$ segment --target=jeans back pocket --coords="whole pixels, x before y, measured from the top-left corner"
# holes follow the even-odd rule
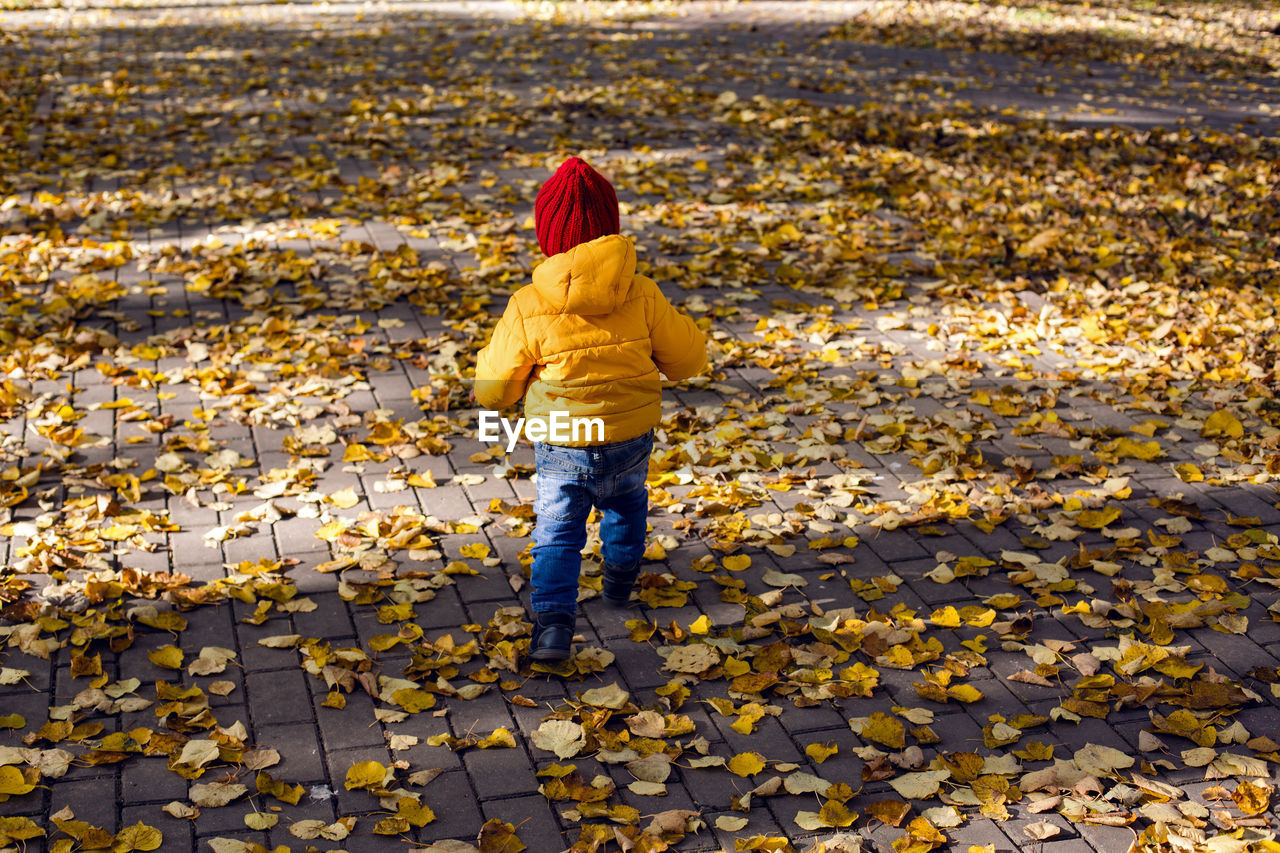
[[[539,476],[548,475],[564,478],[579,478],[591,475],[593,470],[588,460],[580,449],[556,446],[542,443],[535,443],[535,466]]]

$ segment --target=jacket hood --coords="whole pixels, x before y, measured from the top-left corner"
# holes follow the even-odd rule
[[[626,299],[635,274],[636,254],[631,239],[615,234],[601,237],[551,257],[533,270],[532,285],[544,299],[561,313],[588,315],[609,314]]]

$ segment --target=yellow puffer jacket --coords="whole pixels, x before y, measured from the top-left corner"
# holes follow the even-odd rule
[[[600,418],[604,424],[603,444],[622,441],[642,435],[656,425],[660,417],[661,386],[659,372],[674,381],[699,374],[706,366],[706,338],[690,318],[675,310],[651,279],[635,274],[636,256],[632,239],[609,234],[549,258],[534,270],[532,284],[519,289],[512,297],[488,344],[477,356],[475,397],[487,409],[503,409],[525,397],[525,418],[548,418],[552,412],[567,412],[572,418]],[[552,443],[579,446],[602,442],[579,440]]]

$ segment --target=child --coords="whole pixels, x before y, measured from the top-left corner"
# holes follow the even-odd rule
[[[628,603],[645,547],[648,499],[645,486],[655,427],[661,416],[661,373],[673,381],[693,377],[706,367],[706,339],[691,319],[675,310],[652,280],[637,274],[633,240],[620,235],[619,210],[614,189],[604,177],[579,157],[570,157],[541,188],[534,203],[538,245],[549,258],[533,271],[532,283],[513,294],[489,343],[478,355],[474,396],[483,407],[502,410],[524,397],[526,422],[560,413],[579,419],[598,419],[595,430],[573,431],[574,440],[534,441],[537,476],[531,598],[536,623],[530,651],[532,660],[559,661],[569,657],[574,630],[581,551],[586,543],[586,520],[593,505],[602,512],[603,597],[610,606],[623,607]]]

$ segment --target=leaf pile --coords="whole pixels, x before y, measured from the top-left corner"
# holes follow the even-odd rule
[[[193,27],[185,11],[121,8],[68,11],[66,28],[39,12],[7,12],[0,50],[0,528],[8,556],[0,575],[0,845],[144,851],[187,842],[148,824],[100,828],[44,803],[71,770],[149,762],[188,785],[154,820],[185,820],[218,853],[341,846],[375,834],[441,850],[519,853],[525,828],[494,817],[458,833],[436,822],[457,792],[429,786],[459,754],[533,759],[536,787],[576,851],[684,850],[714,838],[733,850],[857,850],[862,831],[912,853],[965,843],[970,821],[994,819],[1017,845],[1072,835],[1081,824],[1132,828],[1139,851],[1273,851],[1280,562],[1280,410],[1275,406],[1280,226],[1280,145],[1264,128],[1278,57],[1258,3],[874,3],[854,18],[818,2],[807,25],[728,19],[704,4],[523,5],[514,20],[236,5]],[[605,622],[594,520],[581,588],[583,641],[563,665],[531,664],[526,610],[533,465],[526,448],[509,457],[477,443],[466,383],[478,344],[538,256],[530,203],[549,165],[581,152],[611,176],[645,273],[661,281],[710,334],[711,374],[669,393],[649,478],[653,527],[634,612]],[[1059,86],[1104,117],[1120,103],[1081,81],[1093,72],[1192,72],[1205,126],[1095,127],[1047,121],[1034,110],[988,109],[988,52],[1014,56],[1012,83],[1051,99]],[[250,669],[302,672],[325,719],[379,732],[387,745],[304,780],[236,714]],[[865,72],[862,42],[925,50],[950,70]],[[245,833],[205,829],[216,810],[242,811]],[[352,619],[349,638],[315,629],[335,612]],[[235,631],[214,636],[204,616],[231,612]],[[470,709],[498,699],[512,722]]]

